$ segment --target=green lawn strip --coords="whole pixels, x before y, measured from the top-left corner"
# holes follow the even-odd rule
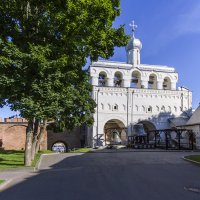
[[[0,151],[0,169],[11,168],[15,168],[24,167],[24,153],[23,151],[19,151],[9,150],[7,151]]]
[[[4,183],[6,181],[1,179],[0,180],[0,184]]]
[[[80,148],[78,149],[70,150],[67,152],[76,153],[87,153],[92,152],[92,148]]]
[[[32,162],[32,167],[35,167],[40,158],[41,155],[43,154],[47,154],[54,153],[52,151],[48,150],[42,150],[44,151],[39,151],[36,155],[34,160]]]
[[[200,163],[200,155],[192,155],[188,156],[185,156],[186,159],[198,162]]]
[[[17,151],[11,150],[8,150],[4,151],[0,151],[0,169],[17,168],[24,167],[24,151]],[[34,167],[37,163],[41,155],[44,154],[52,153],[52,151],[47,150],[45,151],[39,151],[39,152],[35,157],[35,158],[32,163],[32,167]]]

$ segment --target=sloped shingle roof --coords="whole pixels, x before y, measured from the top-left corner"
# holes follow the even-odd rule
[[[186,125],[199,124],[200,124],[200,104],[196,110],[195,110],[193,114],[189,120],[186,124]]]

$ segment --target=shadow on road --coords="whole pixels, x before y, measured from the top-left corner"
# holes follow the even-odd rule
[[[160,199],[165,200],[186,200],[190,199],[195,200],[200,198],[200,193],[197,193],[186,190],[183,188],[200,188],[200,167],[187,163],[179,158],[184,154],[182,153],[137,152],[139,153],[130,152],[132,153],[98,153],[76,154],[69,153],[63,154],[53,155],[45,157],[41,165],[42,170],[38,171],[36,175],[28,178],[24,181],[0,193],[0,199],[5,200],[66,200],[70,199],[75,200],[131,200],[137,199],[138,200],[148,199],[156,200]],[[56,164],[50,164],[54,162]]]

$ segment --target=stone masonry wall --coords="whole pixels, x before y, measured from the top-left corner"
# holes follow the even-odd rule
[[[74,148],[80,148],[81,146],[81,128],[75,128],[74,130],[70,131],[71,130],[66,130],[63,132],[55,133],[52,131],[48,131],[47,135],[47,139],[48,149],[50,150],[55,143],[57,142],[61,142],[65,144],[69,149]]]
[[[26,132],[26,124],[22,123],[0,123],[0,137],[1,143],[2,143],[0,148],[4,149],[5,150],[24,150],[25,146]]]
[[[21,119],[5,119],[4,123],[0,118],[0,149],[9,150],[25,150],[26,130],[27,123],[25,120]],[[72,131],[67,130],[63,132],[59,133],[54,133],[53,131],[49,131],[45,133],[42,139],[40,147],[41,150],[51,149],[54,143],[58,142],[62,142],[66,144],[68,148],[77,148],[81,147],[81,128],[76,128]]]
[[[25,149],[26,131],[27,124],[26,120],[19,118],[18,118],[11,119],[5,119],[5,122],[0,122],[0,149],[7,150],[23,150]],[[45,133],[42,139],[40,147],[41,150],[46,150],[47,148],[47,134]]]

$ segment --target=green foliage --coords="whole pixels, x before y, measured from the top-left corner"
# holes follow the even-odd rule
[[[108,58],[113,55],[115,46],[121,46],[126,44],[128,39],[124,32],[123,26],[116,29],[112,27],[112,23],[120,13],[119,6],[121,5],[119,0],[49,0],[2,0],[0,3],[0,49],[0,106],[9,105],[12,110],[19,110],[22,116],[29,120],[36,119],[40,120],[45,119],[52,119],[56,121],[62,121],[67,128],[72,128],[83,123],[92,124],[93,122],[92,113],[94,113],[95,102],[91,99],[90,94],[92,88],[89,83],[89,75],[81,69],[86,63],[86,59],[96,60],[100,57],[104,58]]]

